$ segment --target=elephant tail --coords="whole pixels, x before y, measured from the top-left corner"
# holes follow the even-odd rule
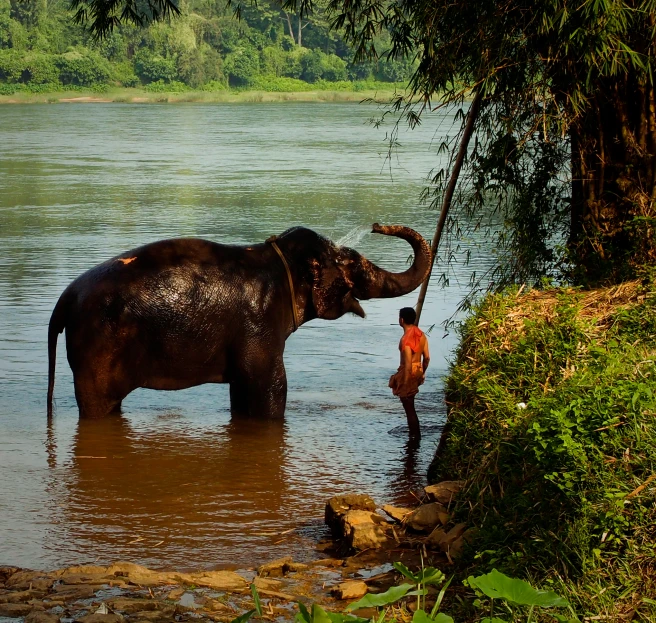
[[[63,332],[66,326],[70,297],[68,288],[59,299],[54,309],[49,322],[48,333],[48,379],[47,402],[47,414],[49,421],[52,417],[53,413],[53,397],[55,378],[56,354],[58,335]]]

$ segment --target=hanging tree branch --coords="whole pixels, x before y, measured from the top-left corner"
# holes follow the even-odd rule
[[[422,285],[416,306],[416,325],[419,322],[426,294],[442,233],[451,205],[453,196],[464,161],[483,97],[483,87],[479,85],[469,109],[459,148],[448,184],[445,190],[442,202],[441,210],[435,233],[432,240],[431,249],[433,260],[428,274]]]

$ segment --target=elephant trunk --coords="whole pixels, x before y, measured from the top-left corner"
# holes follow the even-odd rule
[[[405,240],[412,246],[415,256],[412,266],[402,273],[392,273],[378,267],[364,257],[355,277],[353,292],[356,297],[363,300],[374,298],[387,298],[400,296],[409,293],[418,287],[427,276],[431,266],[432,256],[430,248],[428,244],[419,233],[407,227],[398,225],[384,226],[375,223],[372,227],[372,232],[401,238]]]

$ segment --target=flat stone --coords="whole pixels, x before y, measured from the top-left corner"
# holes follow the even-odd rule
[[[4,584],[9,577],[17,573],[21,568],[10,566],[0,566],[0,583]]]
[[[161,572],[153,571],[142,566],[127,562],[118,562],[107,568],[108,575],[127,577],[131,583],[146,586],[154,586],[170,584],[190,584],[226,591],[236,591],[246,589],[248,584],[244,578],[232,571],[204,571],[192,573]]]
[[[130,614],[139,612],[160,610],[165,605],[157,601],[150,599],[144,599],[124,597],[118,597],[107,600],[107,604],[112,610]],[[173,606],[170,607],[174,610]]]
[[[429,499],[434,502],[438,502],[446,506],[449,505],[457,493],[461,490],[465,483],[465,481],[445,481],[425,487],[424,490]]]
[[[408,514],[409,515],[412,511],[412,509],[403,508],[390,505],[385,505],[381,508],[387,515],[393,519],[398,522],[402,522]]]
[[[5,604],[0,604],[0,616],[4,617],[13,618],[25,617],[27,615],[32,611],[32,606],[28,604],[20,603],[7,603]]]
[[[49,575],[39,571],[23,570],[13,574],[6,580],[5,584],[7,588],[15,590],[27,590],[32,589],[37,590],[48,591],[54,585],[55,578]]]
[[[280,577],[292,572],[303,571],[309,569],[308,565],[293,562],[292,557],[284,557],[262,565],[257,570],[258,576],[263,577]]]
[[[120,614],[112,613],[107,614],[88,614],[84,616],[74,619],[74,621],[81,623],[123,623],[125,619]]]
[[[59,616],[53,614],[38,610],[33,610],[24,618],[24,623],[59,623]]]
[[[248,587],[248,582],[241,576],[233,571],[225,570],[220,570],[216,571],[205,571],[188,574],[174,575],[176,578],[181,577],[183,583],[208,587],[220,591],[237,591],[242,590]]]
[[[258,590],[267,590],[274,591],[278,590],[284,586],[284,583],[280,581],[258,576],[256,576],[253,581],[253,582]]]
[[[172,619],[175,613],[175,607],[167,610],[160,610],[142,611],[134,613],[130,615],[130,620],[139,620],[143,621],[154,622]]]
[[[91,598],[95,594],[96,590],[100,590],[101,586],[79,585],[59,585],[54,587],[54,593],[49,596],[54,600],[56,599],[68,602]]]
[[[406,517],[405,524],[412,529],[421,532],[431,532],[436,526],[446,524],[449,518],[445,508],[442,504],[436,502],[434,503],[426,504],[419,507]]]
[[[265,597],[274,598],[286,601],[297,601],[299,597],[285,593],[263,589],[259,591],[260,595]]]
[[[178,587],[172,590],[167,594],[166,598],[170,600],[176,601],[181,598],[184,593],[186,592],[184,588]]]
[[[336,496],[330,499],[327,504],[325,510],[325,522],[335,533],[339,534],[341,526],[341,518],[348,512],[352,510],[357,510],[373,512],[377,508],[376,504],[370,496],[359,494],[346,494],[348,495]]]
[[[32,599],[43,597],[46,593],[43,591],[26,590],[24,591],[20,591],[8,592],[4,594],[0,595],[0,604],[5,603],[14,603],[27,602]]]
[[[368,585],[363,581],[356,581],[354,580],[341,583],[331,589],[331,593],[338,599],[343,600],[355,600],[364,596],[368,591]]]
[[[233,617],[235,616],[234,609],[229,606],[221,601],[209,598],[206,598],[203,602],[202,607],[206,610],[217,613],[230,613]]]

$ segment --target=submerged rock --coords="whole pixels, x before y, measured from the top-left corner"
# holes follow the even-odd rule
[[[291,557],[284,557],[258,567],[257,572],[260,577],[280,577],[286,575],[291,572],[303,571],[308,569],[308,565],[294,562]]]
[[[327,504],[325,510],[325,523],[330,527],[334,534],[338,535],[342,535],[342,517],[348,512],[352,510],[367,511],[371,512],[375,511],[377,507],[375,502],[370,496],[361,494],[349,494],[341,496],[336,496],[330,499]]]

